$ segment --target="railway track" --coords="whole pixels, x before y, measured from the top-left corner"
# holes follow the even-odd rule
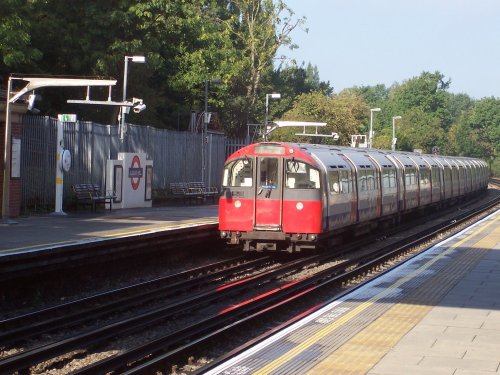
[[[496,189],[500,189],[500,178],[490,178],[489,180],[489,184],[490,184],[496,187]]]
[[[157,253],[159,248],[165,251],[170,249],[177,250],[180,246],[187,247],[210,243],[218,243],[218,232],[216,224],[207,224],[194,227],[181,228],[167,232],[146,233],[103,240],[88,241],[64,246],[54,245],[46,248],[23,252],[19,252],[5,256],[0,257],[0,282],[4,283],[9,282],[19,283],[22,279],[29,280],[36,276],[42,276],[84,267],[89,267],[107,262],[113,262],[135,257],[139,254],[144,257]]]
[[[55,318],[60,330],[80,324],[85,321],[97,319],[104,314],[148,303],[160,294],[171,295],[169,302],[157,307],[91,330],[14,355],[0,360],[0,373],[22,370],[79,348],[91,349],[115,337],[134,333],[149,327],[156,327],[169,320],[178,320],[181,316],[191,315],[193,319],[185,321],[184,325],[178,325],[146,343],[124,350],[120,353],[89,365],[74,372],[91,374],[112,371],[130,373],[147,373],[166,368],[184,360],[201,345],[206,346],[209,341],[239,330],[242,325],[255,324],[256,321],[269,319],[269,314],[278,314],[278,310],[296,304],[307,296],[316,294],[326,288],[340,291],[342,284],[371,272],[390,260],[402,256],[420,243],[438,235],[442,229],[436,227],[427,230],[425,236],[420,232],[414,234],[411,240],[407,237],[389,245],[355,254],[343,249],[348,256],[338,257],[331,254],[322,254],[302,259],[293,259],[279,266],[265,257],[246,262],[235,258],[228,263],[212,264],[203,269],[191,270],[184,275],[155,281],[156,286],[137,285],[114,292],[113,302],[102,303],[98,301],[111,299],[110,295],[106,294],[78,302],[73,307],[62,306],[43,312],[35,313],[0,323],[0,330],[9,329],[0,338],[0,342],[13,342],[13,338],[27,340],[31,331],[38,335],[48,332],[47,328],[57,323],[42,316],[67,315],[64,309],[77,310],[66,318]],[[309,276],[297,276],[295,280],[290,280],[291,276],[313,267],[319,268]],[[463,213],[453,218],[453,226],[469,218],[470,214]],[[252,276],[237,278],[245,272],[253,272]],[[253,267],[260,267],[261,271],[252,270]],[[97,308],[88,307],[99,303]],[[211,272],[215,269],[223,269],[218,272]],[[200,288],[205,283],[208,287]],[[60,308],[61,312],[53,312]],[[32,326],[24,328],[28,323]]]

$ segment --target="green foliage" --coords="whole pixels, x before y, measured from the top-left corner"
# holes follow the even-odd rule
[[[381,106],[388,100],[389,96],[389,89],[387,89],[385,85],[381,84],[373,86],[365,86],[349,88],[344,91],[349,92],[361,96],[370,108],[376,108]]]
[[[59,0],[3,0],[0,14],[0,78],[7,78],[11,72],[30,74],[115,77],[118,82],[112,98],[121,101],[124,63],[124,56],[142,54],[146,56],[146,64],[129,63],[127,97],[142,97],[147,105],[147,111],[128,115],[126,121],[182,130],[187,128],[191,111],[201,112],[205,106],[204,82],[218,77],[223,83],[209,88],[208,99],[209,110],[218,112],[226,133],[230,136],[246,135],[248,123],[263,123],[265,116],[265,98],[268,93],[279,92],[282,99],[269,101],[269,118],[328,122],[325,133],[338,132],[341,138],[338,144],[347,145],[352,134],[368,134],[371,108],[382,108],[374,115],[375,147],[390,148],[392,136],[392,116],[403,116],[396,123],[397,149],[430,152],[433,146],[440,146],[443,153],[486,158],[499,175],[500,121],[500,99],[490,97],[475,101],[465,94],[452,94],[448,92],[451,82],[440,72],[425,72],[388,88],[384,85],[353,87],[334,95],[330,82],[322,82],[317,67],[310,63],[275,68],[276,51],[282,46],[295,47],[290,36],[292,31],[305,23],[305,19],[295,17],[293,11],[281,0],[125,0],[99,1]],[[80,118],[116,124],[118,108],[67,105],[66,98],[84,98],[85,89],[46,89],[41,93],[44,100],[36,105],[46,114],[54,115],[63,111],[78,113]],[[301,129],[285,129],[272,134],[276,139],[317,142],[333,142],[322,138],[303,139],[295,136]],[[107,97],[107,90],[98,91],[101,100]]]
[[[311,141],[302,136],[296,136],[295,133],[302,132],[302,129],[293,128],[287,129],[281,129],[272,134],[272,139],[300,142],[331,143],[346,145],[350,144],[350,135],[359,133],[359,124],[362,118],[366,117],[368,109],[362,98],[354,94],[346,92],[338,95],[327,96],[322,92],[316,92],[318,91],[300,95],[295,101],[292,109],[285,114],[284,118],[288,120],[319,122],[326,122],[327,126],[323,128],[318,128],[318,133],[323,134],[330,134],[334,132],[338,133],[340,137],[339,141],[334,141],[330,138],[315,137]],[[306,128],[306,133],[311,133],[316,130]]]
[[[463,113],[450,129],[449,136],[449,141],[447,151],[458,155],[482,157],[492,161],[496,159],[500,156],[500,100],[493,98],[485,98],[475,103],[473,107]]]
[[[414,149],[418,149],[425,153],[432,153],[432,149],[434,146],[438,146],[442,148],[445,138],[445,133],[444,129],[440,127],[439,119],[431,113],[427,113],[421,107],[416,107],[413,109],[408,111],[401,120],[398,120],[398,127],[397,136],[398,140],[397,145],[398,145],[397,149],[400,150],[413,151]]]
[[[6,0],[2,2],[0,17],[0,72],[19,67],[32,67],[33,62],[34,63],[42,57],[40,50],[31,46],[31,20],[27,16],[32,8],[30,3],[26,4],[21,0]]]

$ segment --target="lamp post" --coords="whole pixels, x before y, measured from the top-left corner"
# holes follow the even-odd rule
[[[281,94],[279,93],[273,93],[269,94],[266,94],[266,104],[265,113],[264,132],[264,141],[267,141],[267,127],[268,122],[269,102],[269,98],[274,99],[279,99],[281,98]]]
[[[10,199],[10,188],[11,166],[11,131],[10,96],[12,89],[12,79],[10,76],[8,80],[7,93],[7,97],[5,111],[5,130],[4,153],[3,187],[2,200],[2,222],[9,224],[12,223],[9,218],[10,210],[9,211]]]
[[[123,94],[122,101],[125,102],[126,100],[127,83],[128,67],[128,62],[129,60],[136,63],[145,63],[145,56],[139,55],[132,56],[124,56],[124,66],[123,89]],[[120,151],[123,152],[124,150],[124,137],[126,132],[125,129],[125,116],[129,109],[128,107],[123,106],[121,107],[120,116]]]
[[[373,113],[376,112],[380,112],[381,110],[381,108],[374,108],[370,109],[370,123],[369,142],[369,147],[371,150],[373,143]]]
[[[392,119],[392,148],[391,146],[392,151],[395,151],[395,148],[397,140],[395,130],[395,120],[403,118],[400,116],[393,116]]]
[[[216,85],[222,82],[220,79],[205,79],[204,111],[202,134],[202,182],[205,182],[206,178],[207,151],[206,146],[208,142],[207,135],[208,137],[208,125],[210,121],[210,116],[208,110],[208,96],[209,88],[210,84]],[[211,164],[209,165],[208,172],[208,185],[210,185]]]

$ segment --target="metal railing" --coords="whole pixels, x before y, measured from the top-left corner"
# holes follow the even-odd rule
[[[244,144],[231,142],[223,135],[216,133],[209,133],[207,140],[207,164],[203,169],[200,149],[201,135],[197,133],[175,131],[129,124],[124,146],[125,152],[141,152],[146,154],[148,159],[154,159],[153,190],[167,189],[170,182],[206,181],[207,185],[216,186],[220,184],[223,166],[229,147],[233,151]],[[23,117],[23,133],[21,147],[22,211],[26,213],[40,210],[50,210],[55,201],[56,135],[57,119],[44,116],[27,116]],[[64,195],[63,200],[65,207],[72,202],[71,184],[79,183],[95,183],[105,188],[107,159],[117,159],[120,146],[118,126],[104,125],[91,122],[79,121],[75,123],[64,123],[64,148],[71,150],[72,164],[70,171],[64,174]]]

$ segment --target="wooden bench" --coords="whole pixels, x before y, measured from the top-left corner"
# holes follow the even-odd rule
[[[189,182],[188,185],[189,188],[198,191],[202,194],[204,199],[208,198],[206,197],[212,198],[212,200],[215,204],[215,199],[219,194],[218,189],[215,187],[206,187],[204,182]]]
[[[83,183],[85,184],[76,184],[72,185],[72,189],[76,197],[76,205],[78,209],[78,204],[91,206],[91,210],[95,213],[97,204],[104,204],[109,203],[109,210],[112,211],[112,202],[115,197],[115,194],[110,194],[102,195],[100,186],[97,184]]]

